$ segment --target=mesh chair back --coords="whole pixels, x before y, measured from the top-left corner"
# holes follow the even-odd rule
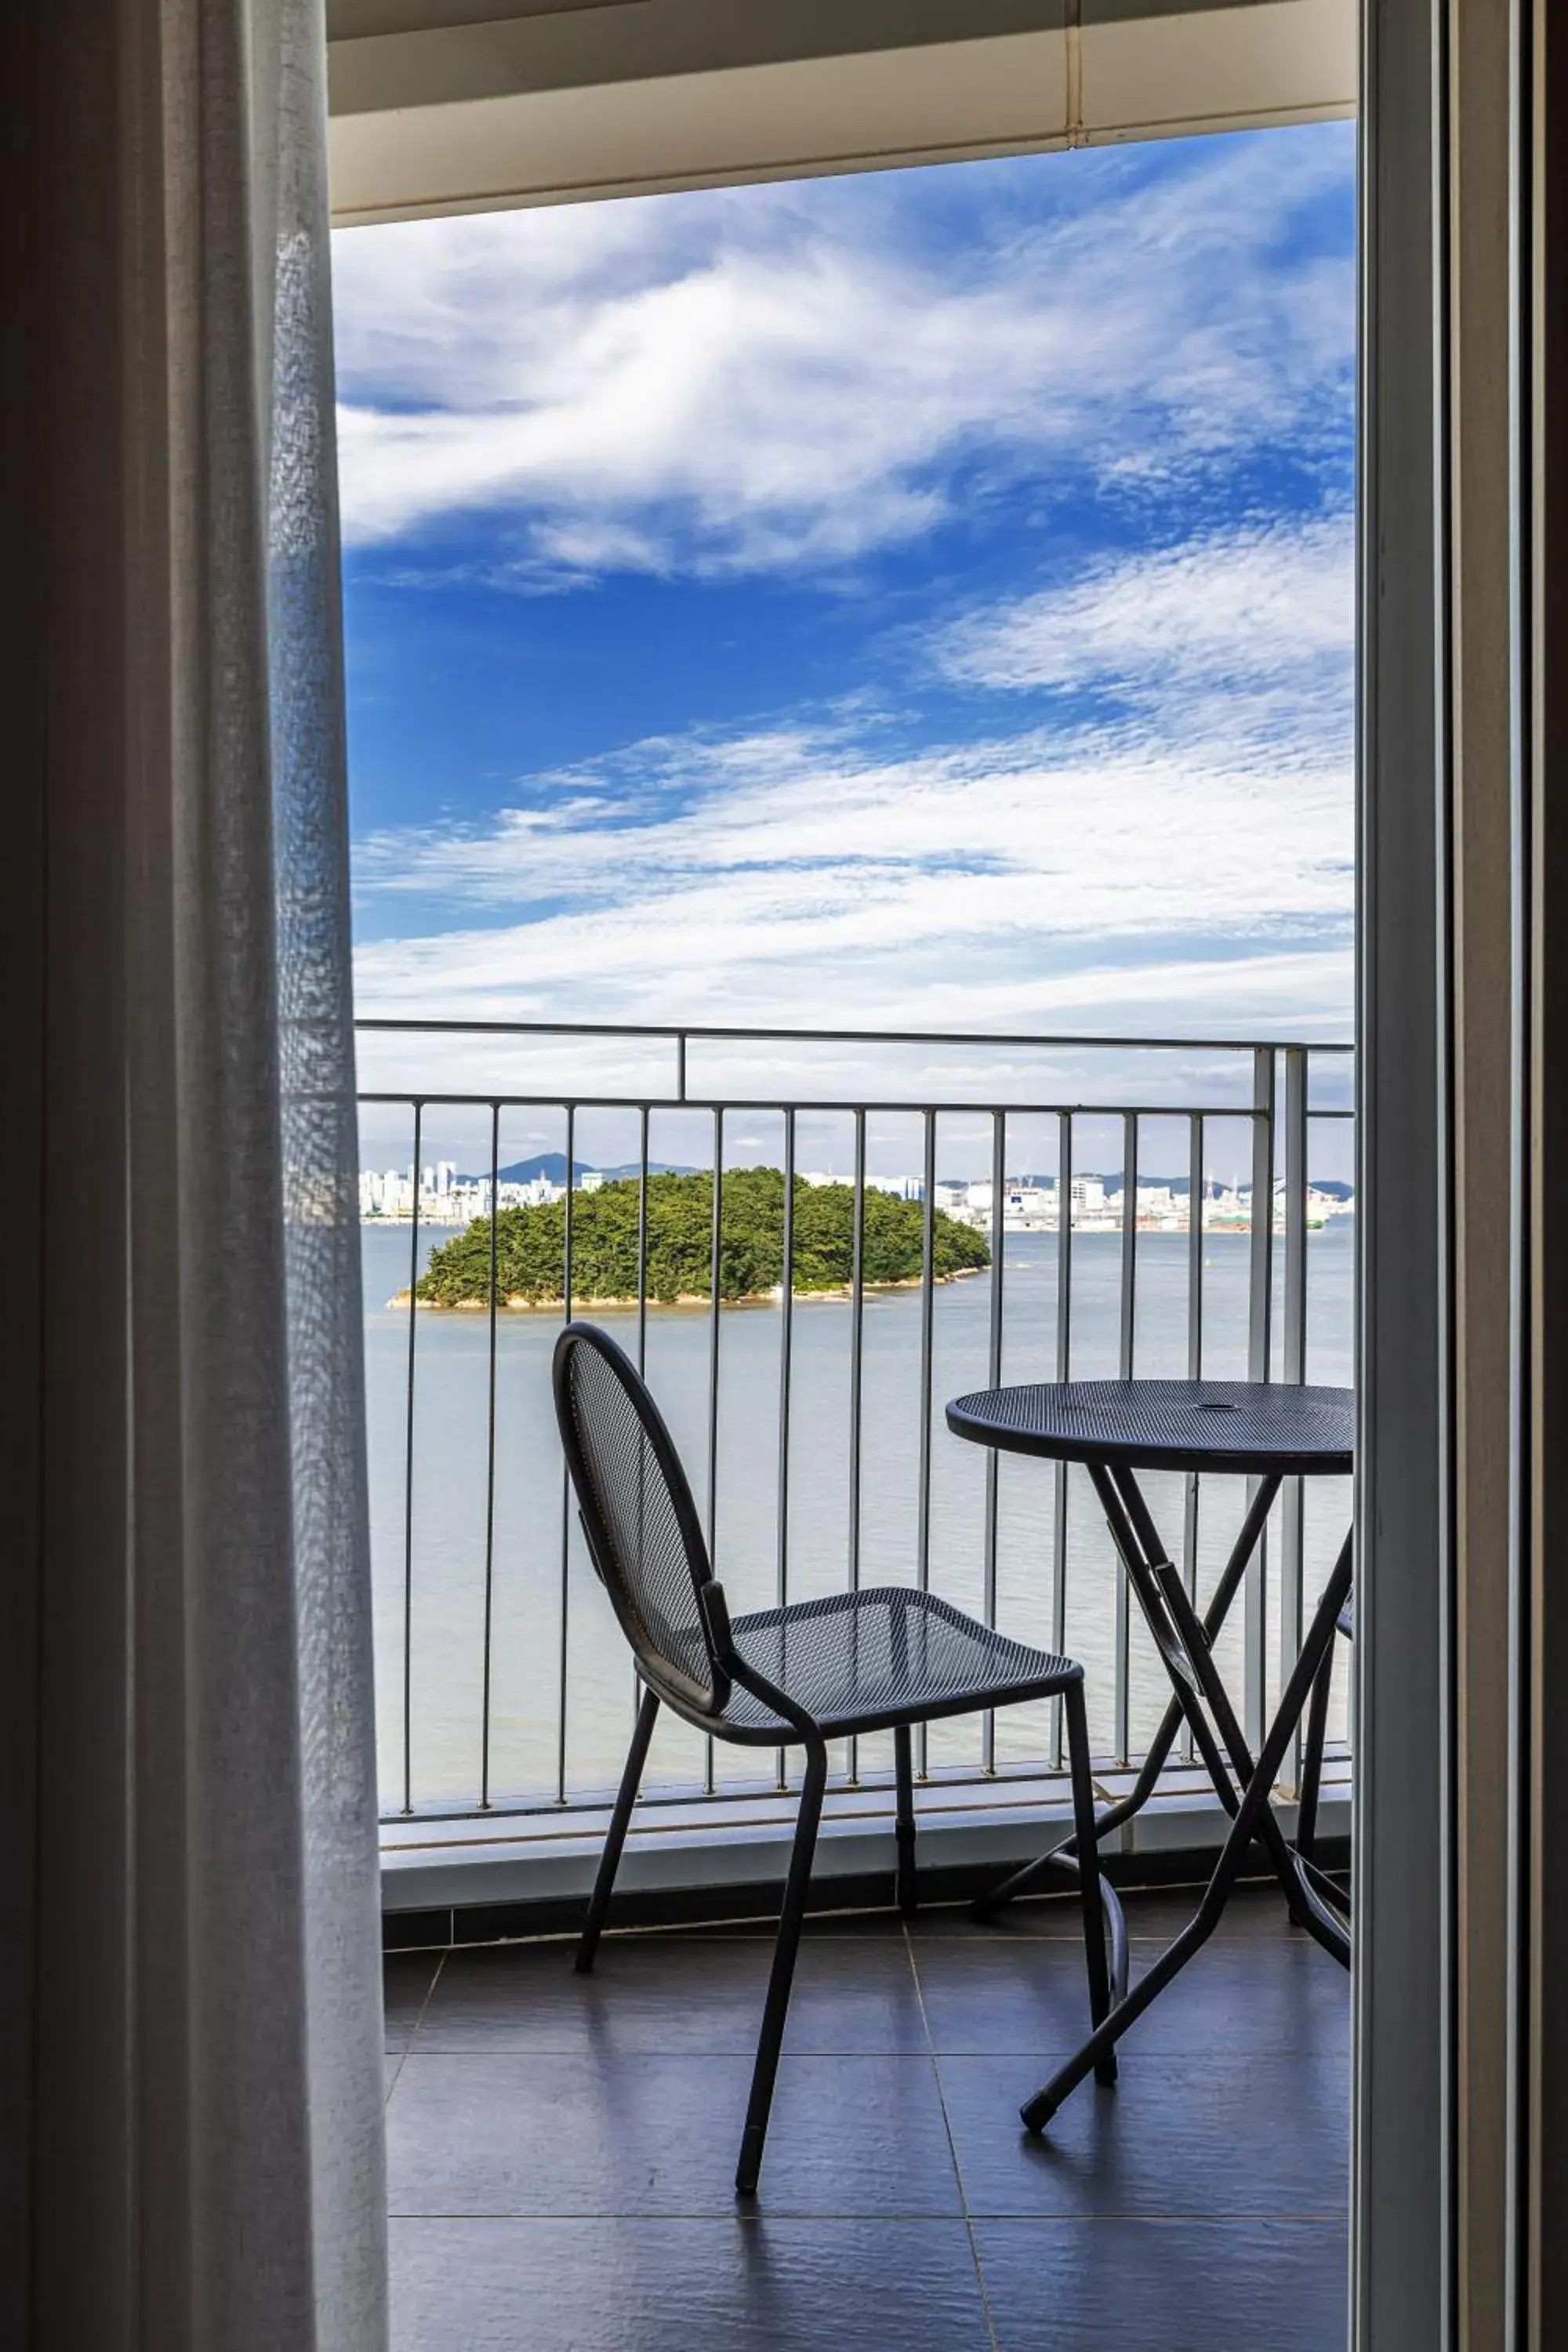
[[[729,1679],[717,1658],[699,1597],[711,1572],[690,1489],[669,1434],[644,1381],[625,1352],[601,1328],[573,1322],[559,1336],[553,1358],[553,1391],[562,1440],[594,1559],[628,1640],[654,1687],[705,1713],[719,1713],[729,1696]]]

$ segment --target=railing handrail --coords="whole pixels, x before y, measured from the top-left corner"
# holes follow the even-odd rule
[[[1026,1033],[827,1028],[797,1026],[589,1022],[561,1020],[507,1021],[361,1014],[354,1021],[355,1031],[493,1035],[583,1036],[747,1043],[813,1043],[1029,1049],[1254,1053],[1301,1051],[1314,1054],[1353,1055],[1354,1041],[1292,1037],[1228,1037],[1079,1034],[1067,1032]]]
[[[660,1111],[765,1110],[806,1112],[814,1116],[851,1116],[860,1111],[893,1117],[995,1115],[1016,1118],[1072,1117],[1081,1118],[1269,1122],[1272,1114],[1254,1104],[1080,1102],[1058,1098],[1003,1103],[980,1095],[967,1100],[879,1098],[869,1101],[852,1098],[696,1094],[665,1096],[646,1088],[623,1096],[555,1088],[534,1094],[498,1092],[459,1093],[412,1087],[389,1090],[361,1090],[356,1098],[361,1105],[384,1108],[529,1109],[551,1107],[602,1111],[651,1109]],[[1354,1108],[1312,1107],[1308,1114],[1313,1121],[1353,1122]]]

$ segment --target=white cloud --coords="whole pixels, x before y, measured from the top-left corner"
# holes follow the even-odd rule
[[[522,571],[833,565],[923,530],[964,492],[1047,467],[1135,493],[1243,447],[1289,436],[1300,452],[1342,442],[1351,393],[1350,261],[1289,246],[1291,222],[1345,171],[1340,146],[1320,131],[1217,142],[1169,163],[1154,194],[1116,156],[987,167],[950,167],[944,192],[973,205],[962,234],[931,243],[929,173],[822,191],[753,189],[345,232],[335,242],[344,518],[352,541],[386,542],[484,511],[513,517]],[[1004,209],[1022,171],[1037,173],[1031,214]]]
[[[624,1014],[654,1005],[660,1018],[742,986],[778,1003],[804,989],[822,1006],[866,992],[949,988],[955,1003],[999,967],[1050,972],[1068,943],[1186,940],[1200,953],[1211,942],[1342,925],[1349,909],[1350,823],[1344,767],[1279,774],[1194,766],[1148,751],[1095,758],[1084,743],[1055,758],[1047,742],[1031,740],[881,763],[853,762],[840,747],[795,744],[798,770],[637,824],[604,826],[590,809],[569,826],[508,811],[489,833],[371,844],[361,861],[362,878],[491,915],[491,924],[363,950],[361,982],[379,998],[390,983],[426,994],[493,989],[527,994],[547,979],[552,994]],[[495,924],[510,908],[524,919]]]
[[[355,870],[367,893],[441,910],[428,936],[366,945],[359,962],[362,999],[384,1012],[443,1006],[522,1019],[571,1003],[584,1018],[856,1021],[918,1027],[1008,1028],[1067,1018],[1125,1025],[1134,1011],[1165,1027],[1179,996],[1184,1024],[1293,1023],[1318,1033],[1348,1018],[1352,864],[1347,542],[1342,524],[1249,531],[1098,568],[1089,582],[966,617],[942,644],[952,667],[988,687],[1131,690],[1128,708],[908,752],[873,712],[795,729],[648,742],[587,768],[538,779],[485,826],[384,834],[363,845]]]
[[[1063,935],[1245,925],[1333,914],[1344,905],[1348,816],[1343,765],[1305,766],[1289,774],[1213,757],[1201,767],[1145,743],[1082,731],[1058,740],[1038,733],[883,760],[829,733],[754,739],[743,746],[652,745],[646,751],[647,814],[625,820],[626,777],[619,762],[604,800],[577,789],[569,806],[506,810],[489,829],[384,837],[366,843],[358,863],[362,884],[496,908],[569,902],[581,912],[540,915],[539,925],[586,923],[583,956],[614,955],[608,938],[647,892],[710,954],[737,928],[753,957],[904,937],[924,904],[940,898],[947,923],[972,910],[965,930],[1021,924]],[[666,805],[671,772],[683,778],[682,804]],[[789,926],[789,944],[754,927],[759,924]]]
[[[1173,687],[1201,685],[1206,692],[1289,688],[1295,701],[1320,678],[1347,706],[1353,646],[1352,519],[1342,513],[1306,523],[1276,520],[1231,530],[1152,553],[1098,561],[1086,578],[970,615],[946,631],[935,647],[942,667],[956,678],[1000,688],[1109,687],[1141,702],[1168,698]]]

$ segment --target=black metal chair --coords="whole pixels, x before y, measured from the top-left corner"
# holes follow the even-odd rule
[[[1076,1663],[1026,1648],[917,1589],[877,1588],[730,1619],[721,1586],[714,1579],[689,1487],[664,1421],[637,1370],[607,1333],[578,1321],[563,1330],[553,1356],[554,1406],[591,1556],[634,1654],[644,1693],[576,1959],[579,1971],[591,1969],[659,1704],[718,1739],[758,1748],[805,1747],[800,1807],[736,2176],[739,2195],[756,2190],[828,1767],[827,1742],[846,1736],[894,1731],[897,1790],[897,1901],[906,1916],[915,1908],[913,1796],[910,1728],[923,1721],[1060,1694],[1066,1717],[1092,2022],[1099,2023],[1110,2006],[1081,1668]],[[1113,2056],[1100,2078],[1114,2080]]]

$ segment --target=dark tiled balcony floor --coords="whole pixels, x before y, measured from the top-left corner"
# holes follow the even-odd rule
[[[1021,1905],[1004,1927],[974,1928],[961,1912],[932,1911],[912,1927],[873,1916],[813,1924],[803,1948],[758,2200],[738,2212],[731,2188],[772,1940],[747,1931],[613,1937],[588,1980],[572,1974],[569,1946],[512,1945],[389,1960],[387,2081],[395,2352],[837,2352],[985,2351],[1341,2352],[1345,2340],[1348,2052],[1347,1980],[1328,1957],[1288,1925],[1277,1896],[1249,1892],[1235,1901],[1218,1935],[1127,2038],[1116,2089],[1083,2085],[1041,2142],[1022,2132],[1016,2108],[1086,2030],[1086,1992],[1071,1908]],[[1134,1973],[1186,1916],[1184,1897],[1130,1900]]]

